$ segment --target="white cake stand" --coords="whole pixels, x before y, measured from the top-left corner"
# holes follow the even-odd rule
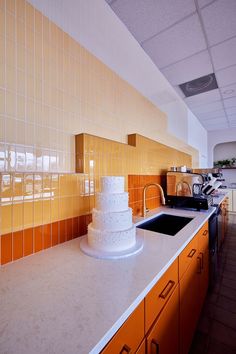
[[[80,244],[80,248],[82,252],[89,256],[101,259],[119,259],[128,257],[134,255],[138,254],[143,248],[144,240],[143,236],[137,235],[136,236],[136,244],[132,247],[128,249],[123,251],[113,252],[108,252],[96,250],[92,249],[88,244],[87,237],[86,235],[81,241]]]

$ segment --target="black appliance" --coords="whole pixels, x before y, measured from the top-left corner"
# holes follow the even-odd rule
[[[216,209],[209,219],[209,289],[213,291],[215,284],[217,280],[218,268],[218,249],[219,239],[218,241],[219,234],[218,221],[218,217],[220,213],[220,207],[217,205],[215,205]]]
[[[167,195],[166,200],[166,204],[172,207],[183,208],[193,208],[198,210],[199,212],[202,208],[204,210],[208,210],[211,205],[213,204],[213,200],[212,196],[208,195],[200,195],[196,197],[179,196],[175,196]]]
[[[185,208],[193,208],[199,210],[203,209],[206,210],[213,204],[213,200],[212,196],[202,193],[202,189],[208,182],[209,176],[205,174],[191,173],[175,171],[167,171],[167,189],[166,204],[172,207]]]

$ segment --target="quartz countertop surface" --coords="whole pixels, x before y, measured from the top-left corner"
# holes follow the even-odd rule
[[[0,301],[1,305],[0,318],[0,352],[5,354],[46,353],[54,354],[97,353],[102,349],[176,258],[214,211],[213,207],[206,211],[195,211],[162,207],[150,212],[145,220],[149,219],[160,213],[165,213],[193,217],[193,220],[174,236],[170,236],[149,231],[137,229],[137,234],[144,238],[144,246],[141,253],[127,258],[116,260],[107,260],[92,258],[82,253],[79,246],[81,238],[77,238],[41,252],[4,266],[0,267]],[[144,218],[134,218],[134,223],[140,223]]]

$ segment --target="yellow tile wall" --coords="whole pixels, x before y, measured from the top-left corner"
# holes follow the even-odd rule
[[[0,235],[50,223],[54,221],[62,220],[75,217],[86,214],[90,212],[90,206],[88,202],[89,196],[84,196],[84,185],[88,178],[80,174],[53,174],[43,173],[39,174],[17,173],[11,173],[0,173],[0,200],[1,220]]]
[[[141,149],[138,154],[133,146],[126,146],[127,133],[134,132],[159,140],[190,154],[197,161],[197,152],[167,133],[167,117],[161,111],[105,65],[81,46],[46,17],[24,0],[0,0],[0,181],[1,185],[0,196],[1,200],[0,211],[1,215],[0,234],[7,251],[2,252],[5,263],[22,255],[26,255],[48,243],[48,239],[42,240],[50,222],[56,229],[60,220],[62,229],[64,220],[89,214],[94,204],[94,191],[100,189],[99,180],[100,176],[106,174],[158,174],[162,168],[152,153],[152,145],[147,144],[145,152]],[[88,138],[83,157],[79,150],[75,159],[75,135],[83,132],[115,140],[98,139]],[[37,228],[37,245],[31,242],[31,228]],[[83,176],[75,173],[75,161],[84,172]],[[27,244],[27,250],[16,249],[16,245],[22,246],[22,242]],[[168,160],[168,164],[177,165],[178,153],[173,161]],[[86,232],[84,226],[89,220],[89,216],[80,229]],[[58,240],[54,237],[53,244],[57,244]]]
[[[24,0],[1,0],[0,5],[0,126],[0,171],[75,172],[74,134],[85,132],[122,142],[126,142],[127,133],[134,132],[147,136],[155,140],[166,141],[188,153],[195,154],[194,150],[169,135],[167,129],[167,117],[160,110],[100,61],[64,32],[46,17]]]
[[[164,175],[171,166],[178,165],[176,166],[185,165],[192,168],[192,159],[191,155],[185,153],[137,134],[132,134],[127,137],[128,145],[88,134],[80,134],[76,136],[76,170],[80,173],[85,173],[85,180],[87,177],[86,189],[85,193],[91,194],[87,201],[87,207],[90,211],[94,205],[94,191],[100,191],[100,177],[107,175],[120,175],[125,176],[125,187],[128,191],[128,175],[144,175],[157,176]]]

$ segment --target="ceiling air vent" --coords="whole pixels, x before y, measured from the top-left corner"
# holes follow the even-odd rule
[[[209,91],[218,88],[218,86],[215,75],[214,73],[207,75],[188,82],[179,85],[185,96],[187,97],[195,95]]]

